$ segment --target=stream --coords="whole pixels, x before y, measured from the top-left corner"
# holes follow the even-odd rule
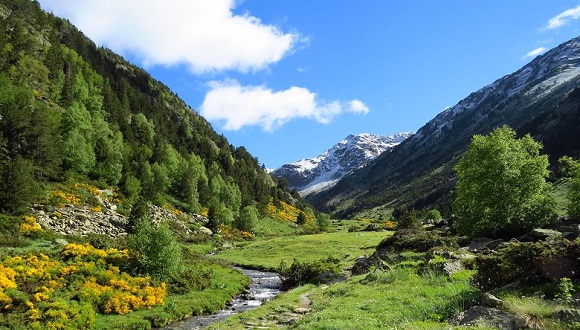
[[[202,329],[214,323],[224,320],[233,315],[258,307],[264,302],[273,298],[281,292],[281,281],[278,274],[273,272],[267,272],[237,267],[233,267],[239,270],[245,275],[251,278],[251,283],[245,292],[235,297],[228,305],[225,309],[214,314],[195,316],[185,320],[176,323],[170,326],[163,328],[163,330],[193,330]]]

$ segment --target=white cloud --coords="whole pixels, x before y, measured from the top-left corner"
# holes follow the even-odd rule
[[[555,29],[560,27],[568,23],[568,20],[572,19],[576,19],[580,18],[580,6],[577,6],[577,7],[569,9],[554,17],[549,20],[548,24],[545,29]]]
[[[146,65],[172,65],[185,63],[193,73],[202,73],[229,70],[237,70],[243,72],[263,69],[280,60],[294,48],[301,38],[298,34],[282,32],[279,28],[262,23],[260,19],[247,14],[235,16],[232,12],[236,4],[236,0],[170,0],[166,1],[118,0],[41,0],[43,8],[68,19],[98,44],[106,46],[117,52],[134,54]]]
[[[343,113],[365,114],[369,112],[368,108],[361,100],[323,102],[318,99],[316,94],[305,88],[294,86],[282,91],[274,91],[264,86],[241,86],[236,80],[228,80],[219,82],[214,81],[210,83],[211,90],[207,93],[204,101],[200,108],[201,115],[210,121],[220,122],[225,130],[238,130],[245,126],[258,126],[267,131],[272,131],[293,119],[298,118],[312,119],[324,124],[328,123],[337,116]]]
[[[528,52],[523,58],[522,56],[522,60],[529,58],[533,58],[547,51],[547,48],[543,47],[540,47]]]

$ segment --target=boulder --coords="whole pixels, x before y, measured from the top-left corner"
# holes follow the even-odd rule
[[[563,323],[569,324],[576,323],[580,323],[580,310],[576,309],[562,309],[564,310],[560,310],[554,314],[554,317]]]
[[[364,256],[358,257],[352,267],[350,268],[351,274],[355,276],[363,274],[368,273],[373,265],[380,269],[385,269],[386,265],[385,264],[378,255],[374,254],[368,258]]]
[[[467,310],[452,316],[449,320],[450,324],[458,326],[484,326],[493,327],[499,329],[514,330],[521,329],[523,326],[516,316],[492,307],[479,306],[475,306]]]
[[[213,235],[213,233],[209,228],[202,226],[198,229],[198,231],[199,233],[204,234],[209,236]]]
[[[481,304],[488,307],[497,308],[501,307],[504,305],[504,301],[489,293],[484,293],[481,300]]]

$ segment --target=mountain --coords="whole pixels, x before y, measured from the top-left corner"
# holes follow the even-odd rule
[[[67,186],[74,182],[96,182],[100,187],[118,191],[125,211],[139,199],[185,211],[207,213],[219,224],[231,224],[245,206],[257,205],[263,211],[272,200],[297,206],[301,203],[271,177],[244,147],[235,147],[223,136],[216,133],[209,123],[166,86],[142,69],[128,62],[110,50],[96,45],[68,21],[43,11],[37,1],[23,0],[0,1],[0,212],[11,213],[26,212],[29,205],[41,196],[48,196],[61,186]]]
[[[328,189],[335,185],[340,179],[366,164],[377,157],[384,152],[390,150],[397,145],[414,134],[413,133],[405,132],[387,136],[383,136],[365,133],[357,135],[349,135],[331,148],[325,151],[319,157],[305,159],[281,166],[273,172],[274,176],[285,178],[288,182],[288,188],[297,190],[301,196],[305,196]]]
[[[580,77],[580,38],[576,37],[539,56],[516,72],[505,76],[471,94],[454,106],[445,110],[418,130],[416,134],[396,147],[391,152],[383,154],[370,165],[358,170],[335,185],[332,189],[308,196],[309,201],[320,208],[345,217],[382,205],[385,210],[411,206],[418,209],[435,204],[449,212],[450,191],[454,188],[454,174],[453,167],[468,146],[473,134],[486,134],[498,126],[509,125],[521,135],[528,133],[545,144],[544,152],[550,156],[553,165],[559,156],[566,154],[578,156],[580,141],[576,136],[580,130],[579,95]]]

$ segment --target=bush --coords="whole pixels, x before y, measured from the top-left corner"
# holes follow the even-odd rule
[[[419,252],[425,252],[435,247],[439,246],[458,247],[458,245],[455,237],[440,236],[434,232],[427,232],[422,230],[404,229],[399,229],[393,235],[386,238],[378,245],[377,249],[391,249],[395,251],[411,250],[415,250]]]
[[[324,259],[308,262],[301,262],[294,258],[292,265],[288,267],[283,260],[277,270],[283,279],[283,286],[286,288],[291,288],[305,283],[318,282],[318,283],[322,282],[321,275],[327,274],[332,275],[338,274],[340,270],[338,266],[340,261],[339,260],[330,256]]]
[[[564,277],[578,277],[577,271],[580,267],[580,240],[573,241],[561,240],[560,241],[528,243],[509,243],[504,248],[495,251],[488,255],[479,256],[476,260],[477,275],[475,277],[476,284],[483,290],[491,290],[515,282],[526,284],[545,281],[557,281]]]
[[[128,246],[132,256],[134,271],[138,274],[147,274],[158,280],[164,280],[169,279],[172,275],[177,273],[181,264],[182,257],[180,245],[165,222],[156,227],[147,219],[143,219],[137,223],[134,234],[129,235],[128,240]]]
[[[411,209],[403,212],[401,216],[398,220],[397,228],[400,229],[423,230],[423,227],[418,217],[417,211],[413,209]]]

